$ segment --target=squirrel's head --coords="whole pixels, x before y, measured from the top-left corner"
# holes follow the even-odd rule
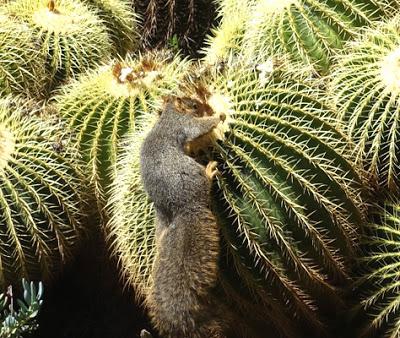
[[[163,106],[164,108],[169,105],[173,105],[174,109],[178,112],[184,114],[188,114],[192,116],[199,117],[212,116],[214,113],[210,105],[198,99],[187,96],[177,97],[179,96],[168,96],[163,98],[164,103]],[[161,109],[160,113],[166,109]]]

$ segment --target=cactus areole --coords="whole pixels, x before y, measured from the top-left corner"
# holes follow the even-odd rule
[[[43,28],[50,32],[59,33],[63,33],[74,32],[80,29],[79,23],[82,19],[82,17],[73,13],[69,13],[62,11],[58,10],[54,1],[55,0],[49,0],[47,7],[43,7],[39,8],[33,13],[32,18],[33,22],[38,26]]]
[[[390,90],[393,94],[398,95],[400,94],[400,45],[398,48],[391,52],[382,60],[380,74],[382,83],[387,86],[385,87]]]

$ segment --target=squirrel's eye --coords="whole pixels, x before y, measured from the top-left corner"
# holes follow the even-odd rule
[[[197,109],[196,110],[198,109],[198,104],[197,103],[193,103],[193,106],[192,104],[193,109]]]

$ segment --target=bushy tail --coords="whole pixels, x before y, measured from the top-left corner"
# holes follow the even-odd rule
[[[218,276],[219,233],[215,219],[210,210],[202,210],[201,214],[185,210],[185,213],[177,216],[172,223],[158,232],[157,245],[158,252],[153,272],[153,286],[147,301],[153,323],[160,333],[167,337],[183,338],[222,337],[218,318],[216,318],[216,306],[210,293],[211,289],[216,285]]]

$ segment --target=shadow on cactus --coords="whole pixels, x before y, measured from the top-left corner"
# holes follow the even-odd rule
[[[81,211],[82,203],[82,177],[77,153],[71,145],[71,137],[58,122],[52,123],[40,120],[34,116],[23,116],[21,112],[11,100],[2,100],[0,104],[0,211],[0,286],[5,286],[24,277],[47,280],[60,270],[62,266],[71,256],[83,236],[83,229]]]
[[[219,142],[213,153],[207,153],[206,158],[218,161],[220,173],[213,194],[213,206],[221,227],[224,245],[224,256],[221,260],[221,284],[227,300],[245,317],[256,309],[258,315],[250,319],[261,328],[271,325],[285,336],[301,336],[306,332],[324,332],[328,317],[346,307],[346,301],[341,298],[341,289],[350,283],[349,273],[353,258],[357,256],[356,232],[363,219],[363,210],[360,197],[362,180],[349,160],[350,146],[346,137],[333,126],[336,122],[333,113],[323,101],[318,90],[285,69],[276,69],[269,74],[259,74],[255,66],[238,64],[233,67],[228,65],[226,74],[209,81],[211,95],[208,102],[215,112],[223,106],[232,121],[225,141]],[[154,220],[152,206],[143,192],[140,181],[138,152],[143,136],[151,127],[154,116],[150,114],[141,134],[133,133],[124,144],[124,151],[120,159],[109,205],[112,217],[108,227],[115,254],[120,258],[121,268],[126,281],[145,296],[151,281],[151,270],[154,257]]]
[[[314,66],[319,73],[326,74],[331,64],[336,51],[343,48],[345,42],[353,37],[356,27],[368,26],[373,22],[389,16],[394,12],[398,5],[394,0],[364,0],[360,1],[348,0],[331,1],[297,0],[259,0],[254,2],[251,15],[247,23],[243,51],[251,56],[257,55],[261,53],[288,53],[294,61],[301,62]]]
[[[355,152],[355,161],[362,162],[376,186],[387,193],[394,193],[399,191],[399,151],[398,140],[400,133],[400,16],[398,16],[387,23],[380,23],[373,28],[360,31],[358,39],[347,46],[346,54],[339,56],[337,66],[332,75],[332,95],[339,109],[340,117],[345,123],[347,132],[356,145]]]
[[[374,214],[374,222],[370,223],[365,227],[366,233],[364,240],[364,244],[367,255],[360,263],[366,274],[358,282],[358,290],[363,296],[361,305],[364,313],[369,317],[362,323],[363,327],[358,332],[358,337],[383,337],[394,338],[399,336],[400,332],[400,319],[398,308],[400,303],[399,288],[400,273],[398,268],[400,264],[400,206],[398,203],[386,202],[383,208]]]
[[[2,313],[2,321],[0,325],[0,338],[20,338],[30,333],[34,332],[37,328],[36,318],[43,302],[42,298],[44,289],[42,282],[39,282],[38,289],[33,282],[28,283],[25,279],[22,279],[23,293],[23,300],[17,299],[16,303],[14,302],[14,298],[12,286],[9,286],[6,293],[0,294],[0,310]]]
[[[186,72],[187,62],[176,58],[172,58],[164,52],[157,52],[144,55],[135,59],[128,56],[125,60],[120,60],[91,72],[80,79],[63,88],[63,92],[56,99],[61,115],[66,118],[69,125],[77,131],[79,147],[85,161],[89,167],[91,181],[94,185],[100,208],[104,206],[107,188],[114,174],[119,140],[128,132],[138,128],[138,117],[150,110],[162,95],[166,95],[176,87],[179,80]]]
[[[84,5],[78,2],[69,0],[21,0],[8,3],[4,9],[8,14],[26,25],[37,38],[37,47],[44,56],[47,73],[47,90],[51,90],[61,82],[70,77],[74,77],[85,70],[91,68],[110,56],[111,47],[108,35],[102,21],[98,18]]]
[[[41,97],[45,80],[45,75],[44,58],[37,49],[35,43],[35,38],[33,32],[24,25],[13,19],[4,13],[0,13],[0,97],[4,97],[10,94],[24,94],[31,97]]]

